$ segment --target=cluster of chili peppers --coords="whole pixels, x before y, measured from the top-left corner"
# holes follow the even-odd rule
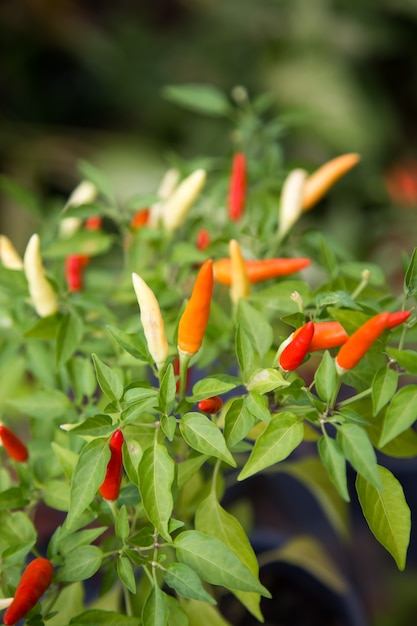
[[[394,313],[382,312],[372,317],[362,324],[350,337],[339,322],[335,321],[323,322],[315,322],[309,321],[291,334],[289,338],[281,345],[276,358],[281,369],[286,372],[292,371],[298,368],[304,360],[307,354],[314,351],[329,349],[341,346],[335,360],[336,368],[340,375],[356,366],[372,345],[385,330],[389,330],[405,322],[410,317],[411,311],[399,311]]]

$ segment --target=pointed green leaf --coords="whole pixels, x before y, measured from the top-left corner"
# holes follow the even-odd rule
[[[94,439],[83,448],[79,456],[78,462],[72,475],[70,503],[70,509],[65,523],[67,528],[71,528],[93,500],[99,488],[103,481],[110,456],[110,451],[107,439]]]
[[[394,558],[399,569],[403,570],[405,566],[411,526],[410,511],[405,499],[403,490],[399,482],[388,469],[379,465],[380,478],[382,486],[382,490],[377,489],[362,476],[357,475],[356,486],[361,507],[366,520],[372,532],[376,538]]]
[[[244,376],[245,377],[246,372],[248,372],[252,369],[253,365],[254,355],[254,350],[251,342],[248,335],[239,323],[236,330],[236,353],[240,369]]]
[[[396,391],[398,383],[398,373],[394,370],[387,367],[381,367],[375,374],[372,384],[372,392],[373,414],[375,417],[381,410],[391,399],[394,395]]]
[[[77,434],[83,436],[89,436],[98,437],[105,436],[114,431],[114,426],[110,416],[103,414],[88,418],[80,424],[72,426],[73,425],[68,425],[64,428],[69,429],[72,434]]]
[[[117,561],[117,572],[120,579],[123,584],[132,594],[136,594],[136,582],[133,567],[128,557],[121,555]]]
[[[271,368],[266,368],[261,370],[256,371],[247,382],[246,386],[249,391],[255,391],[261,394],[269,393],[269,392],[288,387],[290,384],[277,369]]]
[[[58,368],[65,364],[73,354],[79,347],[83,336],[84,325],[80,317],[72,311],[73,312],[63,315],[60,321],[56,337],[56,364]]]
[[[94,353],[92,356],[98,382],[104,394],[112,400],[121,400],[123,393],[123,384],[118,374],[108,366]]]
[[[142,616],[142,626],[167,626],[168,618],[168,609],[165,600],[165,595],[158,585],[153,585],[143,607]]]
[[[128,334],[115,327],[107,326],[107,329],[120,347],[139,360],[146,362],[153,366],[153,360],[148,349],[146,339],[142,336],[138,334]]]
[[[183,416],[180,423],[180,430],[183,437],[190,447],[205,455],[214,456],[221,459],[236,468],[236,463],[228,449],[222,433],[218,427],[208,418],[203,414],[195,412],[190,412]]]
[[[221,585],[228,589],[257,592],[266,597],[270,597],[269,593],[253,575],[249,569],[241,562],[234,552],[219,540],[198,531],[190,530],[183,532],[177,536],[173,544],[177,551],[178,559],[188,565],[197,572],[202,579],[212,584]]]
[[[410,261],[405,273],[404,284],[404,291],[406,298],[413,297],[417,294],[417,246],[413,251]]]
[[[122,541],[126,541],[129,535],[130,531],[130,527],[128,517],[127,509],[125,505],[122,505],[117,515],[115,523],[115,531],[116,537],[119,537]]]
[[[347,460],[350,462],[357,472],[363,476],[377,488],[381,487],[375,452],[367,433],[362,427],[355,424],[345,423],[338,428],[337,440]]]
[[[225,375],[219,375],[211,376],[197,382],[193,387],[193,393],[191,398],[186,398],[193,402],[197,402],[213,395],[221,395],[236,388],[238,386],[242,384],[240,379],[236,377],[224,374]]]
[[[138,442],[130,437],[125,435],[125,445],[123,448],[123,462],[124,468],[129,479],[134,485],[139,486],[138,469],[141,458],[142,458],[143,452]]]
[[[257,439],[251,454],[247,462],[238,476],[238,480],[243,480],[264,469],[273,465],[286,458],[302,441],[304,433],[303,424],[299,417],[289,412],[282,412],[273,417],[265,430]]]
[[[67,362],[67,370],[69,374],[70,382],[76,396],[77,402],[81,402],[83,396],[91,397],[97,388],[97,383],[93,366],[90,358],[78,356],[74,356]]]
[[[410,374],[417,375],[417,352],[413,350],[401,350],[394,348],[388,346],[386,349],[389,357],[393,359],[403,368]]]
[[[159,408],[165,415],[169,415],[172,411],[174,407],[176,392],[176,382],[172,363],[167,366],[167,367],[162,379],[159,392]]]
[[[63,566],[59,568],[56,577],[59,582],[74,582],[87,579],[94,575],[98,570],[100,568],[103,556],[101,550],[96,546],[88,545],[90,546],[83,546],[67,554]]]
[[[336,440],[333,439],[328,436],[321,436],[318,442],[318,450],[323,464],[327,470],[330,478],[341,496],[345,501],[349,502],[350,499],[347,487],[346,460]]]
[[[315,373],[314,382],[317,392],[321,400],[327,403],[333,404],[334,397],[338,390],[338,377],[334,361],[329,352],[325,350],[321,361]]]
[[[224,436],[228,446],[232,448],[242,440],[256,423],[256,418],[249,412],[243,399],[240,398],[233,401],[228,408],[225,417]]]
[[[266,319],[264,315],[242,298],[239,301],[237,312],[237,321],[242,331],[248,336],[253,347],[262,358],[272,345],[273,337],[272,327]]]
[[[383,424],[379,444],[380,448],[384,446],[393,439],[411,426],[417,419],[416,405],[417,399],[417,385],[409,385],[399,390],[394,396],[387,410]]]
[[[232,624],[223,617],[217,607],[195,600],[181,600],[181,605],[185,611],[189,621],[188,626],[232,626]]]
[[[188,599],[193,599],[207,602],[211,604],[216,604],[216,602],[212,596],[207,592],[203,586],[200,578],[196,572],[184,563],[170,563],[167,567],[164,573],[164,579],[167,585],[176,591],[181,596]]]
[[[168,611],[168,626],[190,626],[188,618],[178,599],[170,595],[165,595],[165,601]]]
[[[76,616],[71,619],[70,626],[98,626],[96,625],[105,626],[140,626],[140,620],[136,617],[131,617],[123,615],[119,612],[114,612],[97,609],[93,609],[85,611],[81,614]]]
[[[53,389],[45,389],[36,391],[27,396],[7,401],[7,405],[15,409],[21,413],[34,418],[45,420],[61,417],[68,414],[71,407],[70,399],[60,391]]]
[[[155,442],[154,445],[146,449],[139,464],[138,474],[139,476],[139,486],[143,504],[147,517],[164,539],[170,540],[170,536],[168,530],[168,524],[173,508],[172,486],[174,479],[175,464],[164,445]]]
[[[163,96],[168,100],[193,111],[216,117],[221,116],[228,116],[231,110],[231,106],[225,94],[220,90],[210,85],[194,83],[189,84],[175,85],[169,85],[163,88]]]

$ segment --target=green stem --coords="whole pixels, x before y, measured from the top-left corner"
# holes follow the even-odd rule
[[[339,403],[339,408],[347,406],[352,403],[368,396],[372,393],[372,388],[369,388]]]
[[[180,400],[182,400],[185,396],[186,391],[187,375],[189,364],[190,359],[191,355],[179,351],[180,376],[180,391],[179,389]]]
[[[216,491],[217,479],[219,471],[221,465],[221,461],[222,460],[218,459],[217,460],[214,467],[212,479],[211,488],[211,495],[216,496]]]

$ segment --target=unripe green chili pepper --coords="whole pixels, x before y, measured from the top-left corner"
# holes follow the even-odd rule
[[[213,285],[213,263],[210,258],[201,266],[195,282],[191,296],[180,319],[178,330],[178,349],[180,353],[190,356],[194,354],[200,349],[205,332],[209,317]]]
[[[307,258],[267,258],[269,259],[251,260],[245,260],[244,262],[248,278],[251,283],[256,283],[261,281],[288,275],[295,273],[307,267],[311,264],[311,260]],[[232,278],[231,262],[230,258],[223,258],[214,262],[213,267],[215,281],[225,285],[230,285]]]
[[[339,373],[342,374],[356,366],[379,336],[389,327],[390,312],[383,312],[374,316],[368,320],[355,331],[343,345],[340,349],[335,359],[336,367]]]
[[[234,305],[237,305],[239,299],[247,297],[250,293],[250,282],[248,276],[244,259],[239,245],[236,240],[232,239],[229,243],[229,248],[231,271],[231,275],[230,296]]]
[[[100,493],[104,499],[111,501],[117,500],[119,494],[122,477],[123,464],[122,455],[122,450],[124,439],[122,431],[118,428],[113,434],[110,439],[109,445],[111,453],[111,456],[107,466],[105,477],[103,482],[99,489]]]
[[[167,358],[169,349],[165,333],[165,328],[160,309],[159,304],[153,292],[143,279],[138,274],[132,273],[132,279],[140,310],[142,324],[149,351],[159,371],[163,368]]]
[[[45,317],[53,314],[58,311],[58,301],[55,292],[46,277],[40,253],[40,242],[38,234],[33,234],[28,243],[24,255],[24,271],[28,282],[29,292],[36,311],[40,317]]]
[[[282,370],[287,371],[293,371],[302,363],[306,355],[309,351],[310,344],[314,333],[314,323],[310,320],[300,328],[297,334],[294,333],[294,335],[289,343],[284,348],[279,357],[279,364]]]
[[[25,616],[37,603],[50,585],[53,577],[53,565],[48,559],[39,557],[30,562],[24,571],[17,586],[13,601],[3,616],[3,623],[7,626],[12,626]]]
[[[4,235],[0,235],[0,260],[4,267],[8,269],[17,270],[23,270],[23,261],[8,237]]]
[[[242,216],[246,200],[247,178],[247,170],[246,157],[243,152],[238,152],[233,156],[232,167],[229,184],[228,199],[228,206],[229,216],[232,221],[238,221]]]
[[[0,425],[0,439],[3,446],[6,451],[10,457],[14,460],[20,462],[25,462],[28,458],[28,450],[26,446],[16,434],[10,429],[4,425]]]
[[[222,399],[218,396],[212,396],[212,397],[202,400],[198,404],[198,409],[203,412],[210,414],[214,414],[221,410],[223,403]]]
[[[164,204],[162,208],[162,219],[163,225],[166,231],[171,233],[180,227],[184,221],[190,209],[200,194],[204,186],[206,179],[206,173],[204,169],[200,169],[195,171],[189,176],[181,182]]]

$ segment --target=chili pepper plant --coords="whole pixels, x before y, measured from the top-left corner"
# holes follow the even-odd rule
[[[314,167],[288,167],[282,140],[285,127],[264,95],[250,101],[241,87],[230,97],[211,87],[171,87],[170,99],[213,116],[222,116],[230,122],[230,146],[220,155],[170,163],[159,188],[142,190],[122,203],[106,176],[91,163],[81,162],[79,183],[68,199],[52,203],[39,219],[25,251],[18,251],[5,232],[0,241],[0,387],[1,391],[0,546],[0,601],[3,609],[13,603],[4,622],[10,625],[24,616],[30,624],[120,624],[145,626],[227,624],[218,606],[223,594],[232,593],[257,620],[262,621],[261,599],[271,595],[260,579],[246,517],[222,503],[225,492],[257,475],[287,472],[303,484],[319,502],[335,531],[346,538],[351,501],[358,500],[369,529],[403,571],[410,535],[410,511],[400,482],[388,466],[391,459],[416,457],[417,358],[414,308],[417,291],[417,251],[406,250],[398,263],[403,273],[402,284],[389,287],[380,266],[355,258],[315,229],[311,212],[326,194],[332,210],[332,187],[361,165],[360,156],[348,151]],[[341,579],[326,550],[311,537],[315,558],[296,554],[297,563],[319,577]],[[28,599],[18,584],[29,561],[46,558],[47,572]],[[28,192],[9,179],[7,189],[16,202],[26,203]]]

